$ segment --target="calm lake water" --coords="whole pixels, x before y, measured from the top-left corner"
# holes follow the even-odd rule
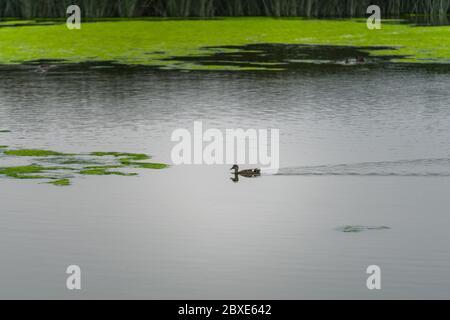
[[[197,299],[404,298],[448,298],[450,294],[450,196],[450,107],[450,74],[437,68],[390,67],[370,68],[326,68],[277,73],[194,73],[125,69],[53,69],[45,76],[28,69],[0,71],[0,129],[10,129],[11,133],[0,133],[0,144],[16,148],[42,148],[67,152],[122,151],[153,154],[155,161],[170,163],[171,132],[179,127],[192,130],[194,121],[203,121],[205,126],[215,128],[280,128],[281,175],[242,180],[236,184],[229,180],[229,166],[176,166],[160,171],[141,171],[139,177],[90,177],[74,179],[72,187],[60,188],[36,182],[0,178],[0,298],[106,298]],[[74,263],[82,268],[82,291],[70,293],[65,287],[66,267]],[[369,291],[366,286],[366,267],[377,264],[382,270],[382,291]],[[345,233],[337,229],[345,225],[386,226],[391,229]]]

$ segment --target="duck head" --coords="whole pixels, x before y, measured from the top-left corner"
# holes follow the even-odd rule
[[[239,166],[235,164],[230,170],[233,170],[238,171],[239,170]]]

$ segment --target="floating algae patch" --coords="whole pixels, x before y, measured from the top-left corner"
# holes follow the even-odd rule
[[[123,158],[122,160],[136,161],[143,160],[147,160],[152,158],[149,155],[143,154],[128,153],[114,152],[94,152],[90,154],[93,156],[102,157],[109,156],[117,158]]]
[[[160,163],[145,163],[131,162],[130,165],[134,167],[145,169],[163,169],[168,168],[168,165]]]
[[[227,46],[239,47],[258,44],[311,45],[342,46],[366,48],[372,57],[389,56],[397,57],[396,62],[428,63],[430,62],[450,64],[450,40],[448,26],[427,27],[398,23],[394,20],[383,20],[383,28],[379,30],[369,30],[364,19],[320,19],[247,17],[243,18],[199,19],[194,20],[172,19],[133,19],[116,21],[100,20],[94,23],[85,22],[81,30],[68,33],[65,24],[59,24],[48,26],[21,26],[1,28],[2,46],[0,56],[0,65],[22,64],[31,61],[51,60],[69,64],[92,62],[100,64],[109,61],[114,61],[116,65],[132,65],[147,66],[164,69],[176,69],[195,70],[196,60],[186,64],[186,57],[195,57],[213,55],[226,50],[217,48]],[[228,63],[218,65],[202,58],[201,67],[213,70],[244,70],[248,67]],[[372,50],[376,47],[386,47],[386,50]],[[174,57],[184,57],[180,59],[171,59]]]
[[[71,156],[70,154],[66,154],[48,150],[32,149],[24,149],[20,150],[8,150],[3,153],[6,155],[22,157],[41,157],[60,156]]]
[[[386,226],[368,226],[352,225],[348,225],[339,228],[336,230],[346,233],[357,233],[365,231],[376,230],[389,230],[390,228]]]
[[[125,153],[115,152],[95,152],[90,154],[92,155],[102,157],[108,156],[117,158],[123,167],[135,167],[143,169],[163,169],[168,167],[168,165],[160,163],[154,163],[136,162],[139,161],[147,160],[151,159],[151,156],[144,154]]]
[[[39,165],[34,164],[26,166],[6,167],[0,167],[0,174],[11,178],[20,179],[50,179],[53,177],[49,175],[40,175],[43,173],[51,172],[56,170],[60,170],[60,168],[50,167],[46,167]]]
[[[95,166],[89,166],[84,168],[84,169],[89,170],[104,170],[115,169],[124,168],[124,166],[120,164],[118,165],[113,165]]]
[[[0,176],[3,176],[16,179],[40,179],[51,180],[46,183],[58,186],[71,186],[71,179],[80,176],[137,176],[139,173],[131,172],[124,172],[121,170],[132,169],[163,169],[169,167],[165,164],[159,163],[137,162],[150,159],[152,157],[146,154],[115,152],[96,152],[85,154],[69,154],[49,150],[33,149],[18,149],[16,150],[7,150],[2,152],[5,157],[23,157],[31,162],[30,165],[7,167],[0,167]]]
[[[89,166],[97,165],[101,165],[104,163],[103,162],[96,160],[91,157],[72,156],[70,157],[58,156],[56,157],[50,157],[45,159],[45,162],[52,163],[50,164],[65,165],[75,165],[82,166],[91,165]]]
[[[107,168],[101,168],[100,167],[93,169],[89,169],[81,170],[79,173],[79,174],[84,175],[92,175],[101,176],[110,175],[129,176],[136,176],[139,174],[135,173],[126,173],[118,171],[111,171]]]
[[[70,186],[71,184],[71,183],[70,179],[64,178],[66,179],[60,179],[48,182],[47,183],[47,184],[51,184],[57,186]]]

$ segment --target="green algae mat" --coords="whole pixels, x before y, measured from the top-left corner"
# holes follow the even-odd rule
[[[144,161],[152,158],[148,155],[144,154],[113,152],[93,152],[85,154],[72,154],[56,152],[57,151],[34,149],[10,149],[6,146],[0,146],[0,159],[23,158],[30,163],[26,165],[0,167],[0,177],[2,177],[25,180],[42,180],[46,183],[52,184],[56,186],[67,186],[71,185],[71,180],[79,176],[108,176],[112,175],[125,176],[138,176],[136,169],[164,169],[168,167],[167,164],[146,162]]]
[[[225,48],[232,46],[246,46],[256,44],[284,44],[340,46],[351,46],[366,49],[370,56],[393,56],[392,61],[400,63],[450,63],[450,26],[417,26],[386,21],[380,30],[369,30],[364,19],[340,20],[311,20],[298,18],[286,19],[262,18],[223,18],[206,20],[181,20],[151,19],[84,22],[81,30],[68,30],[65,24],[59,22],[52,25],[42,25],[28,21],[0,21],[0,64],[6,65],[27,63],[31,61],[52,60],[62,63],[101,62],[114,62],[119,64],[155,66],[160,68],[221,70],[266,69],[263,64],[254,63],[251,67],[215,64],[203,65],[176,57],[191,57],[206,56],[225,51],[239,52],[239,49]],[[374,51],[373,47],[383,47]]]

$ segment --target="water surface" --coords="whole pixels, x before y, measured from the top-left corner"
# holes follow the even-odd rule
[[[238,185],[229,180],[229,166],[177,166],[161,171],[144,171],[137,177],[91,177],[75,179],[72,187],[60,188],[35,182],[1,178],[0,241],[0,298],[222,298],[247,299],[350,298],[448,298],[450,293],[449,214],[450,111],[448,107],[450,79],[447,72],[437,68],[383,66],[379,68],[313,68],[281,73],[163,72],[122,68],[73,69],[55,68],[43,76],[26,68],[3,70],[0,79],[0,128],[12,131],[0,134],[0,144],[20,148],[43,148],[66,152],[115,151],[147,153],[154,155],[154,161],[170,163],[171,133],[176,128],[193,129],[193,121],[203,121],[207,128],[280,128],[280,144],[281,175],[239,181]],[[65,267],[78,264],[83,272],[83,289],[76,293],[65,290]],[[381,266],[383,290],[374,293],[366,288],[366,267],[374,264]],[[343,226],[385,226],[390,228],[350,233],[338,231]]]

